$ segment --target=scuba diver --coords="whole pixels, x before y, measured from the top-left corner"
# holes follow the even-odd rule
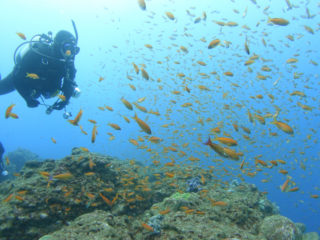
[[[38,34],[31,38],[31,40],[20,44],[15,51],[14,56],[14,61],[15,65],[13,70],[7,77],[0,81],[0,95],[6,94],[11,92],[17,90],[21,96],[25,99],[27,106],[32,108],[36,107],[40,104],[46,106],[46,113],[49,114],[54,110],[60,110],[64,108],[65,110],[64,117],[67,118],[72,115],[65,108],[69,101],[70,97],[79,97],[80,91],[75,81],[76,70],[74,64],[74,60],[80,49],[77,45],[78,39],[78,33],[73,19],[72,21],[75,34],[75,38],[70,32],[63,30],[59,31],[53,39],[51,31],[47,34]],[[44,103],[44,98],[46,99],[57,96],[59,97],[55,103],[50,106]],[[42,103],[37,100],[40,96]]]
[[[2,157],[4,152],[5,151],[3,146],[1,142],[0,143],[0,172],[2,176],[7,176],[8,174],[8,173],[5,169]]]

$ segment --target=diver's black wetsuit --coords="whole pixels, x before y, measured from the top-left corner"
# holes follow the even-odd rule
[[[74,64],[74,58],[67,61],[61,57],[60,52],[55,49],[53,45],[49,45],[41,42],[33,43],[33,47],[36,51],[30,49],[19,59],[17,59],[17,63],[11,73],[7,77],[0,81],[0,95],[8,93],[17,90],[27,103],[28,107],[35,107],[39,105],[39,101],[35,100],[41,95],[46,98],[53,97],[60,89],[67,100],[60,102],[54,106],[54,109],[60,110],[66,105],[67,105],[77,85],[74,80],[76,72]],[[38,75],[40,79],[34,79],[26,76],[29,73]]]

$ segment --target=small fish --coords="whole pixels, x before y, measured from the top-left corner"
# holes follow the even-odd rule
[[[26,38],[25,34],[24,34],[20,32],[16,32],[16,33],[21,39],[26,40]]]
[[[138,124],[142,130],[148,134],[151,134],[151,130],[149,126],[149,125],[139,118],[138,117],[135,112],[135,116],[133,118]]]
[[[11,112],[10,115],[10,117],[14,119],[18,119],[20,117],[16,114]]]
[[[174,17],[173,13],[169,12],[165,12],[166,16],[171,20],[175,20],[175,15]]]
[[[88,119],[88,121],[94,124],[96,124],[98,123],[94,120],[90,119]]]
[[[224,157],[226,157],[223,147],[222,147],[219,145],[211,142],[211,139],[209,135],[208,141],[203,144],[207,145],[217,153],[221,156]]]
[[[52,137],[51,136],[51,141],[55,144],[56,144],[56,140]]]
[[[139,6],[142,10],[146,10],[146,4],[144,0],[138,0],[138,4]]]
[[[140,70],[139,69],[137,65],[133,62],[132,63],[132,64],[136,73],[137,74],[138,74]]]
[[[60,99],[63,101],[66,101],[66,97],[63,95],[59,94],[58,97]]]
[[[92,170],[95,165],[96,167],[96,165],[92,160],[90,157],[89,162],[89,168]]]
[[[162,139],[158,137],[153,136],[148,139],[148,140],[152,142],[153,143],[158,143],[162,141]]]
[[[14,193],[10,194],[7,198],[2,201],[7,202],[8,202],[12,199],[13,195],[13,194]]]
[[[35,79],[40,79],[40,78],[37,74],[33,73],[26,73],[26,77],[28,78]]]
[[[231,138],[223,137],[218,137],[213,140],[215,140],[219,141],[219,142],[229,146],[235,146],[237,145],[237,141]]]
[[[54,179],[61,180],[67,180],[73,178],[73,175],[69,172],[65,173],[56,175],[53,176]]]
[[[95,175],[95,172],[87,172],[83,175],[87,176],[91,176]]]
[[[288,189],[288,192],[295,192],[299,191],[299,187],[295,187]]]
[[[107,124],[116,130],[121,130],[120,126],[114,123],[108,123],[110,124]]]
[[[286,123],[275,120],[276,121],[271,122],[271,124],[273,124],[277,126],[277,127],[283,131],[288,134],[294,134],[294,132],[292,128],[287,124]]]
[[[50,173],[45,171],[40,171],[39,174],[44,177],[47,178],[51,177],[50,176]]]
[[[151,226],[147,224],[142,222],[141,225],[143,228],[151,232],[154,232],[154,230]]]
[[[249,50],[247,37],[246,36],[245,46],[245,50],[248,55],[250,55],[250,50]]]
[[[83,111],[81,108],[74,120],[68,120],[72,125],[77,126],[82,116],[83,112]]]
[[[143,68],[139,69],[141,70],[142,77],[147,80],[149,80],[149,75],[145,69]]]
[[[141,111],[145,113],[147,113],[148,112],[146,108],[134,102],[133,104]]]
[[[87,152],[89,152],[88,148],[83,147],[79,147],[82,151]]]
[[[225,74],[223,75],[233,77],[234,75],[232,72],[228,71],[223,73]]]
[[[94,125],[92,130],[91,141],[93,144],[95,142],[97,133],[97,125]]]
[[[16,104],[12,104],[6,109],[5,116],[6,119],[9,118],[12,110],[15,105]]]
[[[100,197],[111,207],[112,206],[112,202],[106,197],[101,193],[99,193]]]
[[[150,44],[145,44],[144,46],[149,49],[152,49],[154,47]]]
[[[285,182],[284,181],[283,185],[280,186],[281,191],[284,192],[285,192],[287,187],[288,187],[288,184],[290,180],[288,177]]]
[[[268,22],[270,22],[276,25],[283,26],[287,26],[289,23],[289,21],[285,19],[281,18],[269,18]]]
[[[228,204],[226,202],[222,201],[214,201],[212,204],[212,206],[227,206]]]
[[[216,40],[212,40],[210,43],[209,42],[208,49],[216,48],[215,47],[220,44],[220,40],[218,39],[214,39]]]
[[[126,107],[127,108],[130,110],[133,110],[133,107],[131,103],[122,97],[121,100],[122,102]]]
[[[15,198],[20,201],[24,201],[24,198],[20,196],[16,195]]]

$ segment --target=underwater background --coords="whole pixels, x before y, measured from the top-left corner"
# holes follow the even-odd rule
[[[256,185],[260,191],[267,192],[267,197],[280,207],[280,213],[294,221],[306,224],[307,230],[320,232],[319,165],[320,152],[319,135],[320,120],[319,43],[319,1],[269,1],[265,0],[201,1],[146,1],[146,10],[141,9],[137,1],[23,1],[0,1],[1,45],[0,70],[2,79],[13,70],[13,53],[22,40],[15,33],[22,32],[29,39],[36,34],[51,31],[55,34],[62,29],[73,32],[71,18],[75,21],[79,35],[80,52],[75,61],[77,72],[76,80],[82,92],[80,97],[72,100],[66,109],[72,113],[72,120],[82,108],[83,114],[79,123],[88,134],[84,134],[78,126],[74,126],[62,117],[63,111],[53,111],[49,116],[45,112],[46,108],[42,106],[32,109],[27,107],[22,97],[16,92],[1,96],[0,107],[0,140],[8,153],[22,147],[44,158],[60,159],[69,154],[73,147],[85,147],[91,151],[117,157],[121,159],[135,159],[149,165],[156,159],[163,163],[173,161],[204,167],[213,166],[226,181],[239,178]],[[238,161],[220,156],[204,144],[209,135],[213,141],[217,137],[230,136],[237,141],[236,151],[244,153]],[[135,114],[150,126],[153,135],[163,140],[158,144],[151,142],[133,118]],[[275,113],[276,120],[284,122],[293,128],[294,134],[288,134],[272,124]],[[281,192],[280,187],[290,176],[292,187],[299,187],[297,192]],[[147,113],[135,107],[129,111],[120,98],[147,108]],[[15,103],[13,110],[20,118],[4,118],[6,108]],[[290,23],[286,26],[272,24],[268,18],[286,18]],[[88,119],[97,121],[97,132],[96,141],[91,143],[91,132],[94,126]],[[140,71],[137,75],[132,63],[148,72],[149,80],[143,77]],[[207,48],[213,39],[220,39],[220,44],[212,49]],[[270,161],[279,159],[284,160],[284,164],[273,166]],[[107,124],[118,124],[122,130],[116,130]],[[256,163],[256,158],[266,162],[268,167]],[[252,56],[257,56],[249,66],[245,64]],[[242,171],[239,166],[243,160],[247,170]],[[259,116],[265,116],[265,124],[261,124]],[[250,128],[251,134],[246,133],[241,127]],[[174,19],[169,18],[165,12],[172,12]],[[249,121],[248,112],[253,115],[254,121]],[[44,100],[48,104],[53,103],[56,99]],[[288,174],[281,174],[279,170],[287,170]],[[293,64],[287,61],[292,58],[296,59]],[[245,48],[246,43],[250,51],[249,55]],[[134,144],[130,139],[136,140],[139,145]],[[105,106],[113,107],[110,112]],[[295,90],[304,93],[295,94]],[[124,116],[131,122],[126,122]],[[221,132],[216,131],[217,126]]]

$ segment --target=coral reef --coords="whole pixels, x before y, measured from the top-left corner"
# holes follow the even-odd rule
[[[9,165],[6,165],[6,169],[9,173],[9,175],[1,178],[1,175],[0,177],[0,181],[1,181],[14,178],[13,174],[19,172],[23,167],[27,161],[41,161],[41,160],[37,154],[33,153],[26,149],[20,148],[19,148],[14,151],[10,152],[9,152],[5,155],[5,159],[9,158]]]
[[[170,166],[144,166],[140,163],[132,160],[124,161],[107,156],[92,153],[82,148],[74,148],[71,155],[60,160],[30,161],[23,167],[16,179],[4,182],[0,187],[0,240],[11,239],[31,240],[36,239],[46,240],[81,239],[227,239],[259,239],[264,240],[275,239],[304,239],[302,224],[295,224],[285,217],[278,215],[279,211],[277,206],[269,201],[254,185],[234,180],[229,183],[213,177],[211,170],[202,169],[195,166],[181,166],[177,168]],[[196,186],[197,191],[187,191],[186,182],[190,185]],[[169,168],[176,176],[163,173]]]

